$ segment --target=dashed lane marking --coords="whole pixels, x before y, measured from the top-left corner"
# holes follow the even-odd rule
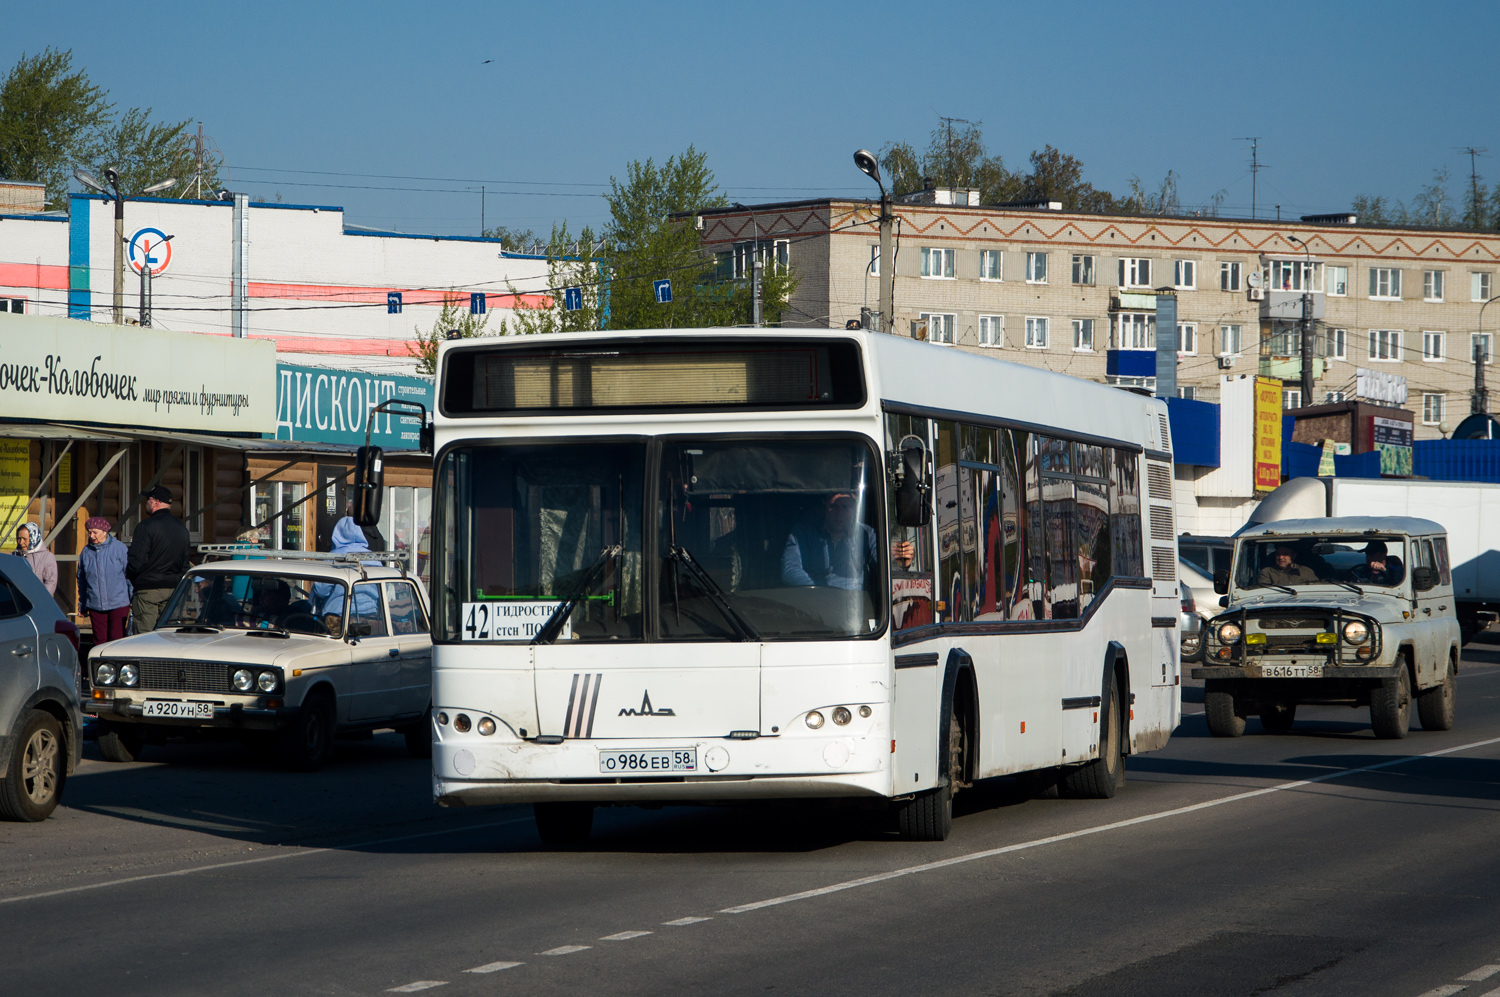
[[[668,921],[662,923],[666,926],[683,926],[706,921],[713,919],[709,917],[702,917],[690,916]]]
[[[627,930],[601,938],[600,941],[623,941],[645,936],[652,934],[652,932],[643,930]]]
[[[314,855],[334,851],[352,851],[362,848],[461,833],[529,822],[533,818],[527,817],[470,825],[460,828],[453,828],[342,845],[285,852],[255,858],[218,863],[178,870],[127,877],[98,883],[63,888],[26,895],[0,898],[0,905],[52,897],[159,879],[187,876],[207,872]]]
[[[522,962],[510,961],[500,961],[487,964],[466,970],[463,972],[477,974],[487,974],[524,965]]]
[[[870,885],[906,876],[933,871],[1006,854],[1022,851],[1201,811],[1232,803],[1286,791],[1353,775],[1384,769],[1411,762],[1500,743],[1500,738],[1492,738],[1417,755],[1403,755],[1375,764],[1342,770],[1155,813],[1029,841],[966,854],[943,860],[907,867],[796,893],[723,909],[719,913],[739,914]]]
[[[1420,997],[1450,997],[1466,989],[1466,986],[1462,984],[1446,984],[1423,993]]]
[[[1477,982],[1485,980],[1499,972],[1500,972],[1500,964],[1489,964],[1480,967],[1468,973],[1456,978],[1460,981],[1469,982]]]
[[[406,993],[417,992],[441,986],[446,985],[446,981],[435,981],[426,980],[422,981],[417,981],[398,987],[391,988],[386,992],[393,992]]]
[[[560,956],[588,950],[592,946],[584,945],[565,945],[538,953],[537,954],[543,956]]]

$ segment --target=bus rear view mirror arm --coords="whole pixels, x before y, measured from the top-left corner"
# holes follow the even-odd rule
[[[897,525],[905,527],[917,527],[926,525],[930,520],[931,479],[927,472],[926,450],[913,436],[902,440],[897,452],[894,471]]]

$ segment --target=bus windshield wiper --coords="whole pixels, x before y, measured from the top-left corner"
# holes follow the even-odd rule
[[[532,644],[550,644],[554,642],[576,606],[584,597],[610,560],[620,554],[623,545],[618,544],[603,548],[595,561],[584,574],[570,596],[557,607],[532,640]]]
[[[674,545],[668,547],[669,554],[689,569],[709,597],[729,622],[741,640],[760,640],[759,635],[744,617],[732,607],[722,589],[706,570],[702,567],[685,547]]]

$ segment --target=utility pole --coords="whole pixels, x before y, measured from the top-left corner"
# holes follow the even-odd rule
[[[1471,414],[1488,414],[1489,408],[1488,392],[1485,382],[1484,368],[1490,357],[1490,352],[1486,347],[1486,341],[1482,333],[1482,321],[1485,308],[1496,300],[1500,300],[1500,294],[1486,300],[1479,309],[1478,329],[1479,335],[1476,335],[1473,350],[1473,358],[1475,366],[1474,387],[1471,397]]]
[[[202,199],[202,182],[204,147],[203,123],[199,121],[195,142],[195,197]]]
[[[154,277],[149,243],[143,243],[142,254],[139,324],[143,328],[152,327],[152,284]],[[165,246],[174,236],[168,234],[157,246]]]
[[[959,186],[959,178],[956,173],[953,143],[953,126],[955,122],[965,124],[973,127],[975,123],[966,119],[938,116],[946,131],[946,142],[947,154],[945,183],[950,188],[955,188]]]
[[[1252,162],[1251,166],[1252,180],[1252,220],[1256,218],[1256,206],[1258,179],[1258,172],[1265,166],[1258,161],[1258,145],[1259,137],[1244,137],[1237,140],[1252,142]]]
[[[1483,220],[1482,207],[1480,197],[1477,170],[1477,157],[1487,154],[1487,148],[1464,147],[1461,151],[1469,155],[1471,159],[1471,203],[1470,216],[1467,220],[1472,227],[1477,230],[1482,227]]]
[[[1303,407],[1313,404],[1313,345],[1312,322],[1313,303],[1311,296],[1312,273],[1313,269],[1310,257],[1310,247],[1302,240],[1294,236],[1288,236],[1289,241],[1299,244],[1304,248],[1305,264],[1301,272],[1302,294],[1302,313],[1300,321],[1300,381]]]
[[[485,199],[486,193],[485,186],[481,184],[481,230],[480,235],[485,236]]]
[[[861,148],[853,155],[856,166],[879,185],[881,192],[879,222],[880,244],[880,312],[879,331],[894,333],[894,264],[893,239],[894,219],[893,200],[880,178],[877,159],[867,150]]]
[[[759,328],[763,326],[762,311],[762,292],[763,260],[757,255],[753,262],[753,327]]]

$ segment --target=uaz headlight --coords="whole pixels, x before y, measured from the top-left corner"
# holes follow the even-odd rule
[[[1221,624],[1217,632],[1219,641],[1226,645],[1231,645],[1237,643],[1240,639],[1242,635],[1242,631],[1239,625],[1232,623]]]
[[[1370,635],[1368,626],[1363,622],[1358,620],[1354,620],[1345,624],[1343,631],[1344,640],[1352,644],[1361,644],[1368,640]]]

